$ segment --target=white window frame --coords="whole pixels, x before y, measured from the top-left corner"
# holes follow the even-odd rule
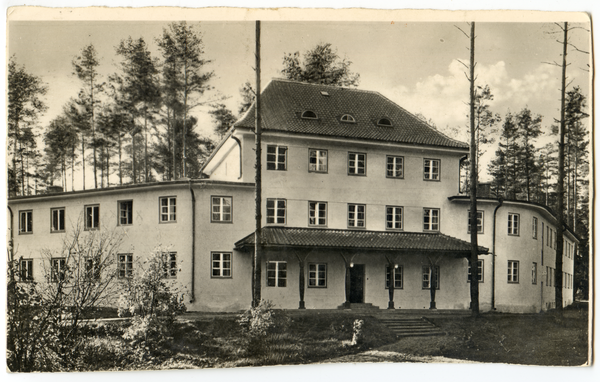
[[[175,223],[177,220],[177,196],[166,196],[164,197],[159,197],[159,223]],[[163,202],[166,201],[166,204]]]
[[[403,289],[403,267],[402,265],[398,265],[392,269],[394,269],[393,275],[394,287],[393,289]],[[385,289],[389,289],[390,287],[390,266],[386,264],[385,270],[386,274],[385,283]]]
[[[328,173],[328,150],[322,149],[309,149],[308,162],[308,171],[316,173]],[[311,162],[314,158],[314,163]]]
[[[267,145],[266,164],[267,170],[274,171],[287,171],[287,153],[288,149],[287,146],[271,145]],[[270,150],[274,150],[274,152],[270,152]],[[283,158],[283,161],[279,160]]]
[[[346,123],[356,123],[356,121],[354,117],[352,115],[348,114],[345,114],[341,116],[340,121]]]
[[[402,206],[386,206],[386,219],[385,217],[386,230],[403,230],[403,219],[404,215]],[[399,219],[396,218],[399,214]],[[392,225],[390,228],[390,224]],[[390,219],[391,216],[391,221]]]
[[[57,233],[64,232],[65,230],[65,208],[63,207],[59,207],[55,208],[51,208],[51,219],[50,221],[51,225],[51,233]],[[55,221],[55,214],[57,219]],[[57,225],[55,227],[55,223],[56,221]]]
[[[286,213],[287,203],[286,199],[274,198],[268,198],[266,204],[266,220],[267,224],[280,225],[285,225],[287,218]],[[283,207],[280,206],[280,203],[283,203]],[[282,215],[279,213],[282,212]]]
[[[357,176],[366,176],[367,166],[367,153],[349,152],[348,155],[348,175]],[[362,166],[360,165],[362,162]]]
[[[133,277],[133,253],[118,253],[117,256],[117,275],[119,279],[127,279]]]
[[[507,282],[510,283],[515,284],[519,283],[519,261],[513,260],[508,260],[507,275]]]
[[[22,282],[30,282],[34,280],[33,271],[33,259],[24,259],[24,258],[19,260],[19,281]]]
[[[224,196],[213,195],[211,198],[211,223],[233,223],[233,196]],[[229,210],[228,212],[224,211],[228,208]],[[230,203],[227,206],[226,202]]]
[[[232,278],[232,262],[233,252],[211,252],[211,278]]]
[[[424,158],[423,179],[427,181],[440,181],[441,177],[441,159]]]
[[[431,281],[432,267],[428,266],[423,266],[422,269],[422,289],[430,289],[431,287]],[[434,266],[437,270],[437,281],[436,290],[440,290],[440,267],[438,266]]]
[[[287,287],[287,261],[268,261],[266,265],[267,271],[266,273],[267,279],[266,287]]]
[[[386,178],[403,179],[404,177],[404,156],[400,156],[386,155]]]
[[[366,229],[366,204],[354,204],[350,203],[348,206],[348,218],[347,220],[348,228],[353,228]],[[362,208],[362,212],[360,211]]]
[[[51,281],[54,282],[65,281],[66,263],[66,258],[61,257],[59,258],[51,258]]]
[[[309,220],[308,222],[309,226],[320,227],[327,227],[328,219],[327,202],[310,201],[308,202],[309,212]],[[320,217],[321,210],[320,206],[324,205],[324,217]],[[314,221],[311,224],[311,218]],[[319,222],[323,219],[323,223]]]
[[[168,252],[162,252],[163,272],[163,278],[168,279],[176,279],[178,274],[177,257],[177,252],[172,251]]]
[[[133,200],[119,200],[118,203],[118,226],[133,225]],[[123,208],[123,206],[128,204],[130,209]],[[124,220],[125,218],[125,222],[123,222]]]
[[[32,234],[33,232],[33,211],[31,210],[22,210],[24,211],[19,211],[19,234]]]
[[[538,239],[538,218],[534,216],[533,218],[532,216],[532,238],[536,240]]]
[[[314,111],[310,110],[306,110],[301,114],[301,118],[304,119],[314,119],[312,120],[318,119],[318,117],[316,113]],[[307,115],[310,113],[312,113],[312,115]]]
[[[327,288],[327,263],[308,263],[308,288]]]
[[[484,260],[480,259],[477,261],[478,267],[478,271],[479,271],[478,275],[479,279],[479,283],[483,283],[484,281]],[[472,275],[471,272],[471,266],[470,262],[467,263],[468,269],[467,282],[471,282]]]
[[[440,217],[441,213],[439,208],[423,208],[423,230],[426,232],[439,232],[440,224]],[[426,218],[430,218],[428,222],[426,222]]]
[[[94,204],[92,205],[84,205],[85,221],[85,230],[98,230],[100,227],[100,204]],[[90,219],[88,222],[88,216]]]
[[[482,210],[477,210],[477,233],[479,234],[483,234],[484,232],[484,211]],[[471,230],[471,217],[470,210],[468,210],[468,228],[467,233],[470,234]],[[478,216],[481,214],[481,217]]]
[[[513,236],[518,236],[520,235],[519,230],[520,232],[520,214],[516,213],[508,213],[508,235]]]

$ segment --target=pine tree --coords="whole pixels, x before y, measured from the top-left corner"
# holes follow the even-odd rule
[[[221,140],[230,128],[236,122],[236,118],[230,110],[223,104],[215,104],[211,105],[212,110],[209,111],[209,113],[212,117],[215,123],[214,131],[220,136]]]
[[[35,147],[35,142],[33,130],[39,117],[47,108],[41,97],[47,93],[47,87],[40,78],[28,73],[23,65],[18,67],[14,56],[9,59],[8,72],[8,151],[12,156],[12,168],[9,168],[8,181],[8,191],[10,196],[25,195],[25,167],[23,160],[27,155],[27,150]],[[17,168],[19,163],[22,169]]]
[[[525,108],[520,113],[515,116],[515,122],[517,129],[516,133],[518,141],[516,155],[518,159],[519,167],[519,172],[523,175],[518,177],[518,193],[522,194],[523,200],[531,201],[535,185],[534,178],[538,177],[539,168],[536,165],[537,150],[534,145],[535,141],[541,134],[541,125],[542,117],[539,115],[534,116],[529,109]]]
[[[506,199],[516,199],[518,190],[517,184],[518,176],[518,160],[517,127],[514,116],[509,112],[505,117],[500,132],[500,138],[498,142],[498,147],[495,158],[491,161],[488,167],[488,171],[493,178],[492,185],[493,192],[498,196],[502,196]]]

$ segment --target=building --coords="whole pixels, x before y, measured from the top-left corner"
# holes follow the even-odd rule
[[[470,296],[468,198],[459,192],[460,162],[468,153],[469,145],[447,137],[376,92],[278,80],[271,81],[262,93],[262,175],[263,257],[261,262],[262,296],[284,309],[316,309],[351,308],[367,304],[384,309],[469,309]],[[183,180],[9,199],[14,229],[14,250],[34,279],[43,277],[41,264],[40,247],[59,248],[65,236],[79,223],[87,229],[114,229],[127,233],[118,260],[120,269],[127,269],[159,243],[168,247],[181,268],[176,280],[188,289],[190,311],[236,311],[250,306],[252,277],[252,253],[254,246],[254,106],[232,128],[202,168],[207,179]],[[553,269],[556,246],[556,218],[548,207],[520,201],[503,201],[483,197],[478,206],[480,307],[484,310],[535,312],[554,307]],[[573,302],[573,249],[578,239],[569,228],[564,232],[565,246],[563,297],[565,305]]]

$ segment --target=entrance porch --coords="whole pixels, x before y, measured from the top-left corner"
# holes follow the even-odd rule
[[[468,309],[470,300],[469,287],[467,280],[468,262],[465,257],[470,256],[470,243],[439,233],[424,233],[359,231],[281,227],[264,227],[262,231],[261,272],[261,297],[274,303],[278,309],[335,309],[340,306],[349,309],[358,304],[371,304],[382,309]],[[235,244],[236,249],[252,255],[254,248],[254,234],[250,234]],[[487,253],[487,249],[480,246],[480,253]]]

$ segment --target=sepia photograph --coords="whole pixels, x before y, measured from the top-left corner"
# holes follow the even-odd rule
[[[388,363],[441,363],[494,364],[576,367],[593,365],[593,154],[593,60],[591,15],[583,12],[496,11],[467,12],[351,9],[137,8],[73,8],[9,7],[6,30],[6,219],[7,225],[6,364],[8,373],[206,369],[288,365]]]

